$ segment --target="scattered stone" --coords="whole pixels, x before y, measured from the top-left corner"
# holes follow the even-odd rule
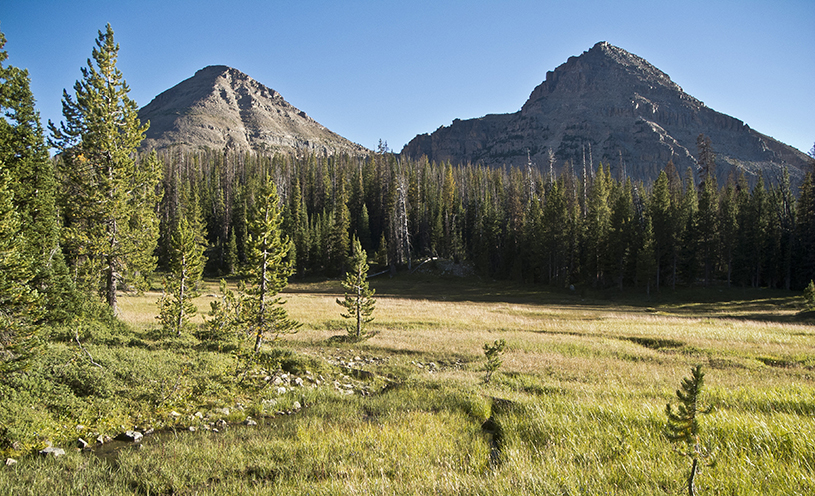
[[[90,448],[88,447],[90,447],[88,442],[81,438],[80,437],[77,441],[77,447],[81,450],[85,450]]]
[[[223,429],[227,427],[228,425],[227,421],[226,421],[223,419],[218,419],[220,420],[216,421],[215,426],[219,429]]]
[[[280,395],[285,394],[287,390],[286,389],[286,388],[281,386],[277,388],[277,394]]]
[[[84,425],[80,424],[78,425],[77,425],[75,429],[78,431],[82,431],[86,429],[86,427]]]
[[[258,425],[256,421],[250,418],[247,418],[244,423],[245,423],[246,426],[256,426]]]
[[[293,379],[292,378],[291,384],[294,386],[298,387],[302,387],[304,383],[302,378],[298,377]]]
[[[120,434],[115,438],[120,441],[139,443],[142,440],[143,436],[141,432],[133,430],[128,430]]]
[[[295,410],[299,410],[303,407],[301,405],[298,401],[295,401],[292,406],[292,409]]]
[[[5,465],[9,467],[17,464],[17,460],[16,460],[12,458],[7,458],[5,461]]]
[[[195,426],[189,426],[188,429],[191,432],[195,432],[197,430]]]
[[[61,448],[52,447],[48,447],[38,452],[42,456],[50,456],[57,457],[65,455],[65,451]]]
[[[150,435],[154,433],[155,429],[154,428],[150,428],[143,432],[143,435]]]
[[[176,418],[182,417],[181,416],[181,414],[173,410],[173,411],[170,412],[170,416]]]
[[[225,407],[221,408],[216,408],[214,411],[214,413],[221,415],[228,416],[230,413],[230,409]]]
[[[204,416],[202,412],[198,411],[194,414],[194,417],[200,419]]]
[[[272,383],[273,385],[278,386],[282,386],[284,381],[283,380],[280,376],[276,376],[273,380]]]

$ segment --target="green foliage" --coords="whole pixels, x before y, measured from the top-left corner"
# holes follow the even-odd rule
[[[87,67],[82,69],[82,80],[76,82],[74,98],[65,91],[63,97],[63,113],[65,120],[59,127],[49,122],[51,134],[50,144],[60,152],[61,206],[63,217],[63,243],[73,270],[80,278],[83,287],[92,292],[99,291],[113,310],[117,310],[117,291],[122,283],[142,288],[156,264],[154,253],[158,234],[157,204],[161,196],[158,188],[162,174],[162,167],[155,153],[141,160],[136,159],[136,152],[148,127],[139,123],[137,103],[128,97],[129,88],[116,65],[119,47],[114,41],[112,28],[108,25],[105,32],[100,32]]]
[[[815,308],[815,283],[811,280],[803,292],[803,296],[806,308],[811,310]]]
[[[484,379],[484,383],[489,383],[493,375],[501,366],[503,362],[502,358],[506,345],[506,341],[503,339],[499,339],[490,344],[488,343],[484,344],[483,348],[486,359],[486,369],[487,373]]]
[[[367,253],[363,250],[359,239],[353,238],[352,253],[350,261],[350,267],[342,284],[345,291],[345,296],[343,300],[337,299],[336,303],[345,309],[346,313],[341,314],[343,318],[350,320],[346,330],[353,339],[360,340],[373,336],[370,332],[365,330],[365,326],[372,321],[376,303],[374,298],[375,290],[370,289],[367,280],[368,271],[369,267],[367,263]]]
[[[205,262],[204,255],[204,239],[203,226],[199,217],[195,216],[190,221],[185,214],[179,220],[171,237],[170,260],[169,268],[171,273],[164,281],[164,293],[159,302],[160,312],[158,318],[162,324],[162,328],[167,332],[179,335],[188,324],[189,318],[196,313],[196,307],[192,300],[200,295],[197,290],[197,286],[200,281]]]
[[[678,452],[692,459],[692,466],[688,481],[688,488],[690,496],[695,496],[695,479],[700,461],[706,461],[710,458],[710,454],[706,447],[700,442],[698,415],[710,413],[712,408],[704,409],[701,404],[700,397],[704,381],[704,375],[701,364],[691,369],[691,377],[682,380],[680,389],[675,392],[680,403],[674,412],[670,404],[666,404],[667,427],[666,436],[671,442],[684,444],[684,448]]]
[[[275,184],[269,178],[257,195],[249,220],[247,250],[247,262],[244,273],[246,284],[241,286],[245,293],[240,310],[240,321],[245,324],[246,331],[255,338],[254,353],[258,352],[266,336],[272,336],[273,340],[282,334],[295,332],[301,325],[289,318],[284,306],[285,300],[277,294],[288,285],[288,277],[293,273],[293,261],[288,256],[290,248],[289,238],[283,234],[281,227],[282,219],[280,203]]]
[[[198,338],[219,350],[237,347],[236,339],[241,329],[241,322],[243,311],[243,299],[228,287],[226,281],[222,279],[220,283],[220,299],[210,302],[211,310],[204,326],[198,330],[196,334]]]

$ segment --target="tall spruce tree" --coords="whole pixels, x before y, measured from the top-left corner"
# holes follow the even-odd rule
[[[108,24],[104,33],[100,31],[87,67],[82,69],[82,79],[76,82],[74,97],[63,91],[63,113],[65,120],[59,126],[49,123],[51,134],[50,144],[60,152],[61,204],[64,220],[63,239],[75,272],[80,274],[87,289],[100,291],[113,312],[117,313],[117,292],[122,282],[141,288],[157,262],[153,255],[158,235],[157,203],[160,197],[158,190],[163,170],[155,154],[138,161],[136,154],[148,125],[142,125],[138,118],[138,105],[128,97],[129,88],[121,72],[116,66],[119,48],[115,42],[112,27]]]
[[[2,66],[8,55],[3,49],[6,37],[0,32],[0,168],[5,176],[10,201],[17,218],[16,248],[31,262],[29,269],[20,275],[25,279],[18,282],[29,286],[38,293],[37,315],[34,320],[60,321],[68,318],[74,306],[73,289],[59,244],[59,226],[55,200],[57,188],[53,165],[48,156],[43,131],[30,87],[28,71],[11,66]]]
[[[170,240],[168,267],[171,273],[164,280],[164,293],[159,302],[160,313],[157,318],[161,321],[163,329],[167,332],[180,335],[197,310],[192,300],[200,295],[197,286],[201,279],[205,263],[204,253],[206,245],[206,236],[204,224],[200,214],[197,198],[186,194],[178,218],[174,223]]]
[[[270,178],[267,181],[256,194],[248,225],[247,262],[245,270],[246,284],[241,287],[246,292],[241,319],[255,338],[254,353],[258,352],[265,338],[271,335],[273,340],[282,334],[294,332],[300,327],[299,323],[290,319],[283,305],[285,300],[277,294],[288,285],[288,278],[293,272],[293,260],[289,259],[290,239],[283,234],[281,225],[283,220],[277,188]]]

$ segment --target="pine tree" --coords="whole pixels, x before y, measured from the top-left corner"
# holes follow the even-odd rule
[[[27,358],[33,354],[37,343],[37,328],[34,324],[33,314],[37,308],[38,294],[29,284],[33,260],[25,251],[20,229],[19,217],[13,206],[11,190],[7,187],[7,176],[4,169],[0,167],[0,372],[6,373],[24,367]]]
[[[688,479],[689,496],[695,496],[695,478],[698,471],[698,462],[707,460],[709,456],[707,449],[700,443],[698,415],[710,413],[712,408],[703,409],[700,400],[701,391],[704,384],[704,374],[701,369],[701,364],[691,369],[692,376],[682,380],[681,387],[676,393],[680,403],[675,412],[671,407],[670,403],[666,405],[666,415],[668,420],[666,436],[671,442],[684,444],[686,451],[680,451],[681,454],[692,458],[692,467]]]
[[[172,232],[169,251],[169,269],[171,273],[164,281],[164,293],[159,302],[160,312],[158,318],[166,332],[180,335],[197,310],[192,300],[200,295],[197,288],[202,276],[205,263],[204,251],[206,245],[203,221],[198,210],[197,198],[187,203]]]
[[[282,217],[276,185],[268,179],[256,194],[253,208],[250,213],[247,249],[247,262],[245,270],[246,282],[242,287],[246,294],[242,311],[241,320],[246,323],[248,331],[255,337],[254,352],[258,352],[266,336],[272,336],[273,340],[282,334],[295,332],[302,325],[288,318],[288,314],[283,306],[285,300],[277,294],[288,285],[288,278],[293,272],[293,262],[288,256],[290,249],[290,239],[282,233]]]
[[[343,307],[347,313],[341,314],[343,318],[352,320],[347,327],[348,334],[354,339],[358,340],[373,336],[370,332],[365,332],[365,325],[373,321],[372,315],[375,309],[374,290],[370,289],[367,280],[368,271],[369,267],[367,263],[367,253],[363,250],[359,239],[354,238],[352,244],[352,252],[350,260],[350,267],[342,284],[345,291],[344,300],[336,299],[337,304]]]
[[[115,43],[111,26],[107,25],[106,32],[100,32],[87,67],[82,69],[82,80],[74,84],[75,98],[65,91],[63,95],[63,113],[65,120],[59,127],[49,122],[51,134],[50,144],[61,153],[62,196],[61,203],[64,216],[64,237],[74,270],[84,276],[87,289],[99,289],[113,312],[117,312],[117,292],[122,282],[142,286],[157,262],[153,254],[158,234],[157,204],[160,196],[158,190],[163,170],[154,152],[144,160],[136,160],[136,151],[148,126],[141,124],[138,118],[138,105],[128,97],[129,89],[120,71],[116,68],[119,46]]]
[[[6,37],[0,32],[0,168],[5,176],[10,201],[17,218],[15,238],[18,245],[15,249],[20,250],[31,263],[29,269],[22,275],[25,280],[17,281],[37,291],[39,295],[36,320],[61,321],[68,318],[76,302],[73,289],[59,244],[59,226],[56,204],[57,185],[54,173],[53,162],[49,159],[39,115],[35,109],[35,101],[31,92],[28,72],[15,67],[1,65],[7,58],[7,54],[3,49]]]

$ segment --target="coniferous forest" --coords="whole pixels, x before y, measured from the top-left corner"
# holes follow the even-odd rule
[[[168,230],[185,199],[195,198],[205,221],[208,244],[208,275],[234,274],[245,260],[246,218],[257,189],[268,176],[273,178],[283,203],[286,233],[293,242],[297,278],[312,275],[339,277],[346,266],[351,238],[355,235],[383,269],[402,270],[433,256],[470,265],[480,276],[562,287],[627,288],[648,292],[685,286],[721,284],[749,287],[802,288],[815,276],[815,234],[812,171],[796,193],[786,176],[774,185],[759,179],[751,188],[744,177],[733,177],[725,184],[716,184],[714,174],[688,170],[681,174],[669,162],[652,184],[635,183],[612,173],[607,165],[599,164],[595,170],[563,163],[559,173],[551,174],[536,167],[499,169],[402,159],[381,149],[367,157],[330,156],[270,156],[213,151],[192,153],[166,152],[160,157],[164,165],[163,198],[160,208],[159,266],[165,265]]]

